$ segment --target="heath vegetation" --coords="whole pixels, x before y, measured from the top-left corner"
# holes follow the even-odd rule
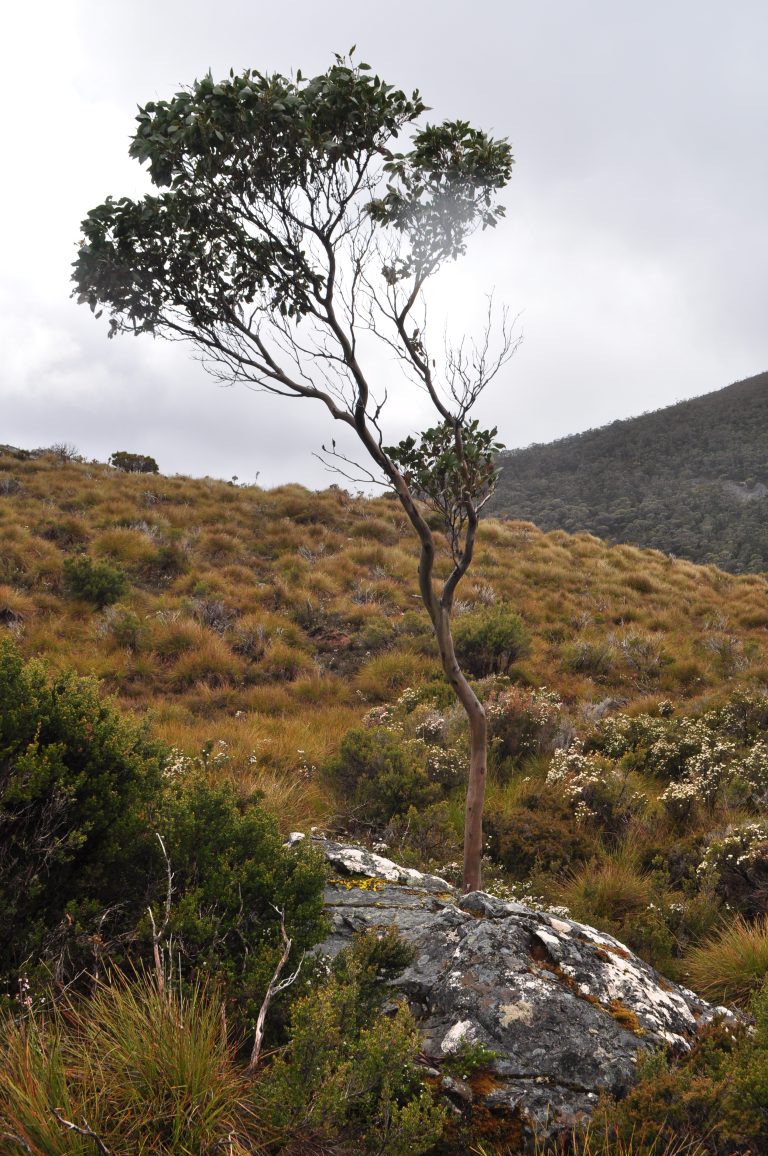
[[[450,1132],[415,1063],[417,1037],[405,1011],[381,1022],[379,979],[401,964],[395,944],[380,966],[364,953],[323,979],[309,963],[268,1012],[266,1054],[255,1077],[246,1070],[254,1020],[282,951],[281,912],[295,969],[305,949],[322,936],[322,870],[312,856],[282,849],[285,831],[317,824],[338,835],[386,843],[394,857],[459,880],[467,740],[466,719],[442,679],[429,624],[412,594],[417,554],[397,505],[332,488],[319,494],[122,471],[49,453],[30,458],[0,455],[3,570],[0,598],[3,787],[0,799],[5,1030],[0,1082],[0,1130],[11,1153],[78,1152],[107,1151],[211,1151],[225,1139],[232,1152],[368,1151],[372,1120],[390,1129],[387,1152],[450,1151]],[[479,526],[476,566],[456,608],[456,640],[489,720],[489,770],[483,867],[487,888],[531,904],[552,906],[616,935],[663,972],[711,998],[753,1007],[761,1024],[768,909],[768,671],[764,575],[733,575],[581,534],[543,533],[528,523],[487,521]],[[712,1036],[682,1065],[655,1060],[628,1101],[603,1107],[589,1134],[572,1140],[575,1153],[761,1152],[766,1144],[760,1100],[766,1052],[761,1029],[754,1037]],[[203,1081],[210,1110],[191,1123],[184,1094],[195,1095]],[[393,1073],[381,1082],[364,1079],[342,1104],[338,1089],[350,1087],[353,1072]],[[313,1053],[306,1042],[320,1037],[345,1043]],[[511,1134],[485,1151],[515,1152]],[[361,1011],[351,1018],[346,999],[354,989]],[[184,1022],[189,1055],[174,1040]],[[397,1056],[397,1078],[380,1056]],[[167,908],[169,863],[174,897]]]

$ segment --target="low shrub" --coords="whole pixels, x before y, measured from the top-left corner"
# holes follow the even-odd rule
[[[502,865],[514,880],[525,881],[535,872],[556,875],[590,859],[595,854],[596,846],[586,833],[579,830],[568,815],[561,811],[518,806],[507,811],[488,814],[485,825],[489,846],[489,853],[494,861]]]
[[[726,831],[712,835],[696,871],[700,884],[709,884],[721,900],[749,916],[768,912],[768,822],[758,820],[730,827]]]
[[[154,820],[162,832],[173,876],[174,893],[167,933],[173,945],[173,963],[188,983],[201,974],[215,975],[228,1004],[231,1019],[241,1033],[254,1021],[266,986],[282,951],[277,908],[285,912],[286,925],[293,942],[293,966],[305,951],[321,938],[326,926],[322,906],[322,890],[325,880],[325,867],[311,847],[285,848],[276,821],[255,802],[245,802],[231,785],[212,786],[201,776],[194,775],[167,794]],[[155,893],[158,912],[160,891],[156,882]]]
[[[455,619],[453,626],[453,635],[457,657],[465,672],[476,678],[481,678],[494,674],[508,674],[512,667],[530,653],[530,639],[521,618],[505,603],[497,603],[474,610]]]
[[[150,908],[173,942],[174,973],[188,985],[198,973],[216,973],[240,1027],[253,1016],[282,948],[277,908],[284,910],[296,957],[321,937],[325,927],[322,911],[323,866],[311,848],[285,849],[276,821],[254,801],[244,802],[233,786],[211,786],[200,763],[169,753],[102,701],[93,682],[66,676],[50,681],[41,663],[26,663],[7,642],[0,649],[0,829],[4,835],[0,865],[0,980],[14,985],[19,975],[48,967],[60,982],[103,972],[108,963],[151,963],[153,956]],[[168,870],[172,876],[172,903],[167,910]]]
[[[638,1084],[623,1100],[616,1102],[607,1097],[598,1105],[590,1130],[605,1138],[606,1144],[597,1152],[610,1153],[626,1151],[634,1156],[663,1156],[668,1152],[702,1152],[711,1156],[756,1155],[762,1149],[753,1147],[748,1140],[760,1133],[760,1121],[745,1105],[739,1106],[734,1099],[733,1070],[743,1047],[742,1036],[723,1025],[717,1025],[704,1030],[696,1044],[678,1063],[671,1063],[661,1052],[640,1062]]]
[[[159,468],[155,459],[149,456],[125,451],[117,451],[110,456],[109,464],[115,468],[130,473],[140,473],[159,474]]]
[[[545,688],[535,689],[523,688],[515,685],[501,686],[495,685],[484,697],[489,737],[494,754],[494,761],[508,760],[516,762],[529,757],[552,753],[556,742],[563,732],[562,703],[559,696]]]
[[[128,590],[128,581],[122,570],[106,562],[94,562],[88,557],[83,555],[65,558],[63,566],[63,581],[65,593],[71,597],[89,602],[101,609],[119,600]]]
[[[564,668],[573,673],[584,674],[598,679],[608,676],[612,671],[616,663],[616,654],[613,648],[606,642],[592,642],[584,640],[580,640],[563,647],[562,660]]]
[[[0,860],[0,977],[16,976],[26,960],[57,957],[63,965],[78,953],[73,944],[96,930],[103,915],[101,934],[107,938],[118,912],[124,930],[143,910],[155,858],[154,839],[143,815],[161,793],[164,751],[100,698],[94,681],[65,676],[50,680],[41,662],[24,663],[16,650],[6,642],[0,649],[0,810],[3,850]],[[91,956],[94,945],[81,947]]]
[[[390,994],[383,981],[396,975],[410,961],[409,953],[391,932],[382,937],[371,931],[337,957],[326,981],[311,994],[293,1005],[289,1047],[269,1068],[255,1090],[256,1109],[280,1132],[294,1139],[294,1151],[330,1150],[330,1145],[345,1136],[352,1140],[351,1151],[392,1156],[417,1156],[430,1150],[442,1133],[446,1115],[421,1080],[416,1064],[421,1036],[404,1004],[386,1018],[378,1014]]]
[[[406,743],[384,728],[371,729],[354,729],[346,734],[337,753],[324,766],[324,776],[347,806],[353,822],[380,826],[387,823],[393,816],[407,811],[410,806],[422,809],[439,800],[443,793],[440,786],[428,773],[423,745],[416,742]]]

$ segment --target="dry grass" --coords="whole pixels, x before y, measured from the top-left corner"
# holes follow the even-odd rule
[[[315,494],[295,485],[268,491],[205,479],[128,475],[97,463],[61,462],[52,457],[21,461],[0,455],[0,629],[12,629],[24,654],[42,654],[56,668],[97,674],[125,706],[147,712],[160,733],[192,753],[210,738],[236,743],[243,713],[258,731],[263,766],[276,773],[290,772],[294,750],[305,747],[311,762],[323,758],[370,704],[389,700],[403,688],[439,675],[430,628],[416,593],[417,550],[398,505],[388,499],[357,499],[336,488]],[[534,643],[522,673],[534,685],[555,686],[570,708],[612,695],[630,704],[640,696],[694,700],[727,677],[730,687],[754,685],[768,678],[767,581],[759,575],[736,577],[634,547],[609,547],[590,535],[543,534],[529,523],[487,521],[481,525],[475,564],[458,594],[462,610],[507,600],[521,616]],[[132,584],[119,609],[109,613],[71,605],[59,595],[64,558],[84,550],[124,568]]]
[[[646,909],[652,897],[651,882],[646,874],[637,870],[630,856],[625,854],[612,857],[599,864],[589,864],[572,875],[557,888],[558,901],[569,908],[574,918],[591,925],[606,927],[620,925]]]
[[[715,935],[690,951],[685,960],[685,966],[691,985],[706,999],[719,1004],[735,1004],[746,1006],[755,992],[762,988],[768,975],[768,916],[751,923],[738,915]]]

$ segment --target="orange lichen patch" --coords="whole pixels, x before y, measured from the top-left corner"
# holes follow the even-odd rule
[[[489,1068],[476,1069],[470,1076],[468,1082],[472,1090],[474,1096],[481,1100],[502,1085],[495,1073]]]
[[[635,1035],[642,1036],[646,1034],[645,1030],[642,1026],[636,1014],[617,999],[611,999],[608,1009],[610,1013],[620,1026],[634,1033]]]
[[[599,1008],[604,1008],[598,998],[593,994],[582,990],[581,986],[558,965],[553,963],[547,959],[542,960],[537,960],[537,966],[539,970],[544,970],[555,976],[561,984],[567,988],[574,996]]]
[[[611,944],[605,943],[598,949],[617,956],[623,959],[630,959],[630,952],[626,949],[617,944]]]
[[[624,949],[610,944],[602,944],[594,950],[594,957],[603,962],[612,962],[611,956],[617,956],[623,959],[629,959],[630,953]]]
[[[610,1014],[620,1026],[639,1036],[646,1034],[636,1014],[617,999],[612,999],[606,1007],[597,996],[589,992],[585,992],[579,984],[560,967],[547,960],[537,961],[538,969],[547,971],[554,975],[562,985],[568,989],[574,996]],[[611,959],[607,955],[602,958]]]

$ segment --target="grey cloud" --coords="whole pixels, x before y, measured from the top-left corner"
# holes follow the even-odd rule
[[[125,157],[136,104],[168,95],[210,67],[216,75],[243,68],[320,70],[352,43],[390,82],[421,88],[436,118],[463,116],[511,140],[518,164],[507,195],[509,217],[492,236],[479,236],[459,269],[446,272],[457,327],[488,288],[522,315],[525,344],[480,408],[510,446],[542,441],[702,393],[767,368],[764,303],[768,296],[768,71],[768,10],[761,0],[745,0],[728,8],[693,0],[628,7],[609,0],[439,2],[395,0],[382,9],[336,0],[320,6],[299,0],[289,9],[228,0],[213,9],[201,0],[137,0],[125,10],[81,0],[63,8],[50,0],[50,21],[37,9],[20,28],[30,43],[17,45],[19,70],[34,51],[58,70],[59,97],[32,100],[33,127],[15,136],[17,181],[2,191],[7,236],[0,278],[0,333],[6,354],[0,367],[0,440],[30,445],[63,439],[102,459],[118,447],[152,453],[168,471],[259,479],[267,484],[296,480],[323,486],[330,479],[311,455],[334,433],[324,415],[307,405],[219,389],[183,349],[145,340],[106,342],[105,329],[67,300],[67,278],[79,217],[107,192],[138,194],[144,177]],[[393,431],[405,431],[413,407],[399,399],[393,406]],[[377,362],[376,373],[387,378],[391,367]]]

